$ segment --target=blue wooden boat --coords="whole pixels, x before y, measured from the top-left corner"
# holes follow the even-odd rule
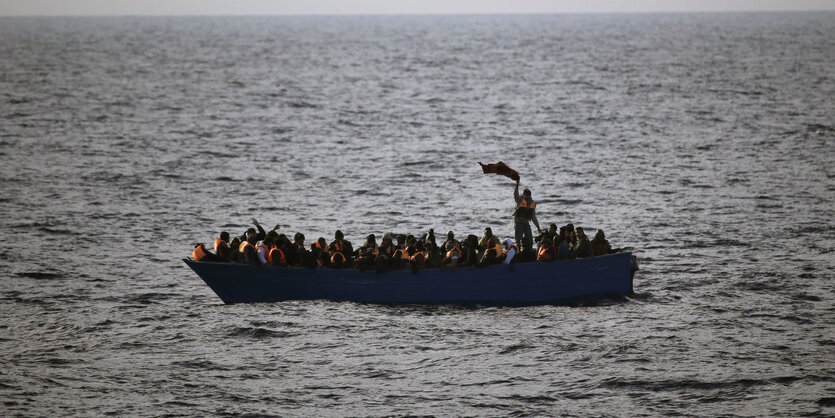
[[[292,300],[324,300],[390,304],[417,303],[437,304],[445,303],[536,304],[615,293],[620,294],[632,294],[633,258],[629,251],[615,254],[569,261],[519,263],[512,265],[501,264],[474,269],[460,267],[456,270],[422,269],[415,273],[410,270],[396,270],[379,274],[372,270],[362,272],[354,269],[340,269],[264,266],[184,260],[225,303],[274,302]]]

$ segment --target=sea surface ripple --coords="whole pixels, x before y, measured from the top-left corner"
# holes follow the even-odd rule
[[[832,416],[835,412],[835,81],[835,13],[734,13],[716,14],[364,17],[0,18],[0,231],[5,245],[0,266],[0,415],[18,415],[545,416]],[[632,247],[641,262],[633,296],[566,306],[386,306],[322,301],[225,305],[181,262],[196,241],[209,242],[222,230],[240,234],[254,216],[266,226],[328,238],[339,228],[357,245],[368,233],[442,231],[479,234],[487,225],[502,235],[512,235],[512,182],[499,176],[483,176],[477,163],[502,161],[516,169],[537,200],[539,222],[603,228],[614,247]]]

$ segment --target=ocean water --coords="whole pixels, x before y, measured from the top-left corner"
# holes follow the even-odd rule
[[[835,13],[366,17],[0,18],[0,237],[0,415],[548,416],[830,416],[835,414],[835,93]],[[266,226],[328,238],[339,228],[357,245],[368,233],[443,231],[479,234],[487,225],[500,235],[512,235],[512,181],[482,174],[477,163],[501,160],[517,170],[537,201],[539,222],[604,229],[613,247],[631,247],[641,262],[633,296],[568,306],[386,306],[320,301],[225,306],[182,261],[195,241],[210,242],[222,229],[241,234],[253,216]]]

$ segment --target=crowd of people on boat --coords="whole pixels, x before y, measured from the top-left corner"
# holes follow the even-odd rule
[[[368,235],[362,245],[355,249],[339,229],[329,243],[323,236],[307,245],[305,235],[300,232],[294,234],[292,240],[280,230],[279,224],[267,232],[253,217],[252,226],[239,236],[232,237],[225,230],[214,241],[213,252],[202,243],[196,243],[192,256],[194,260],[262,265],[338,268],[374,269],[379,272],[400,269],[410,269],[414,271],[426,268],[455,269],[461,267],[475,268],[496,264],[511,264],[537,261],[541,262],[564,261],[614,253],[602,230],[598,230],[593,239],[589,240],[582,228],[569,224],[558,228],[556,224],[552,224],[537,237],[524,237],[518,243],[510,238],[500,238],[494,235],[491,228],[487,227],[480,238],[471,233],[459,241],[453,231],[448,232],[443,240],[436,238],[434,228],[419,235],[386,233],[378,240],[375,234]]]
[[[284,234],[278,232],[280,224],[268,232],[253,217],[252,224],[256,227],[247,229],[241,236],[230,239],[229,233],[224,231],[214,241],[214,253],[200,243],[196,243],[192,256],[194,260],[281,266],[375,269],[379,272],[398,269],[411,269],[415,271],[425,268],[455,269],[459,267],[477,268],[495,264],[511,264],[537,261],[541,262],[566,261],[609,254],[618,251],[612,249],[602,230],[598,229],[593,239],[589,240],[583,228],[568,224],[559,228],[553,223],[544,232],[540,227],[536,215],[536,204],[528,188],[520,195],[517,175],[514,196],[516,208],[513,214],[515,229],[515,239],[495,237],[490,227],[485,228],[482,238],[470,234],[459,241],[452,230],[446,234],[446,239],[439,243],[432,228],[419,236],[385,233],[378,244],[375,234],[368,235],[364,243],[355,249],[339,229],[329,244],[323,236],[307,246],[304,234],[297,232],[292,241]],[[532,221],[540,235],[533,237],[530,225]]]

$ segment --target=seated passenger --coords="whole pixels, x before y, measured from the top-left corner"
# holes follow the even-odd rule
[[[230,237],[228,232],[222,231],[219,238],[216,238],[214,242],[214,250],[218,261],[228,262],[232,260],[233,253],[229,247],[229,243]]]
[[[394,256],[395,250],[390,234],[385,234],[378,248],[377,256],[375,262],[377,272],[380,273],[387,271],[391,268],[392,257]]]
[[[405,248],[397,248],[394,250],[391,262],[391,267],[394,269],[403,269],[407,267],[410,259],[408,248],[407,244]]]
[[[257,256],[260,264],[271,264],[268,260],[268,254],[273,244],[273,240],[272,236],[267,235],[263,240],[257,242],[255,246]]]
[[[257,265],[261,265],[255,246],[256,238],[256,234],[251,234],[247,240],[242,242],[239,247],[239,252],[242,257],[242,262],[246,264]]]
[[[546,235],[543,235],[540,245],[537,256],[537,261],[548,262],[555,260],[557,256],[557,250],[555,245],[547,233]],[[549,231],[551,229],[549,226]]]
[[[291,244],[285,234],[279,234],[276,238],[270,250],[280,250],[276,253],[279,257],[279,260],[272,260],[270,264],[283,266],[294,265],[299,265],[298,253],[295,251],[296,247]]]
[[[479,240],[478,245],[478,249],[476,249],[480,252],[484,252],[489,246],[488,243],[489,239],[494,237],[492,231],[491,227],[486,227],[484,231],[484,236]]]
[[[576,230],[577,240],[574,250],[573,258],[588,258],[593,256],[591,245],[589,240],[584,233],[583,228],[577,226]]]
[[[503,261],[503,264],[517,263],[520,260],[516,259],[516,254],[519,252],[517,247],[510,238],[506,238],[504,242],[505,244],[504,248],[505,252],[505,256]]]
[[[436,239],[433,228],[430,228],[429,231],[428,235],[426,238],[425,242],[428,242],[432,244],[435,249],[437,249],[437,244]]]
[[[491,236],[486,243],[486,248],[477,266],[481,267],[501,263],[504,255],[502,246],[499,244],[498,240],[495,236]]]
[[[593,256],[607,255],[613,253],[612,249],[608,241],[605,237],[605,235],[602,229],[598,229],[594,237],[591,241],[592,252]]]
[[[378,246],[376,242],[376,238],[374,234],[369,234],[366,240],[356,252],[357,258],[365,249],[369,248],[376,253]]]
[[[272,244],[271,248],[268,254],[268,264],[275,266],[287,267],[289,264],[287,256],[289,253],[287,244],[289,241],[284,234],[281,234],[276,242]],[[282,236],[284,239],[280,239]]]
[[[330,267],[337,268],[349,267],[351,264],[353,249],[348,241],[344,239],[343,233],[338,229],[335,233],[334,241],[328,246],[328,250],[330,257]]]
[[[214,254],[208,251],[203,243],[195,243],[193,252],[191,257],[196,261],[200,261],[211,262],[222,261]]]
[[[415,274],[418,270],[426,267],[426,257],[424,251],[424,246],[422,242],[419,242],[413,238],[412,240],[414,243],[414,251],[410,253],[410,265]]]
[[[557,237],[561,240],[557,246],[557,260],[562,260],[569,261],[571,255],[570,248],[568,244],[567,238],[564,237],[560,238],[559,236]]]
[[[441,267],[442,259],[443,258],[439,247],[432,242],[427,239],[424,243],[424,249],[426,260],[426,267],[431,268],[437,268]]]
[[[330,257],[327,250],[327,245],[325,240],[323,237],[319,237],[319,239],[313,243],[310,247],[311,254],[314,261],[315,262],[309,266],[312,267],[325,267],[328,265]]]
[[[376,265],[376,261],[378,254],[372,246],[364,246],[357,250],[357,255],[355,263],[355,267],[362,272]]]
[[[478,257],[476,251],[478,244],[478,237],[474,235],[470,234],[467,239],[461,242],[462,246],[461,248],[462,254],[461,258],[458,263],[458,267],[470,266],[468,267],[474,268],[478,263]]]
[[[240,242],[239,238],[236,237],[231,240],[230,245],[230,262],[235,263],[243,263],[243,255],[239,252]]]
[[[459,242],[455,240],[453,231],[448,231],[447,238],[441,246],[441,250],[444,254],[441,264],[441,269],[450,266],[453,270],[457,268],[458,262],[462,255],[461,246]]]
[[[294,236],[294,240],[292,244],[290,252],[295,252],[295,265],[302,266],[312,266],[315,262],[312,258],[309,251],[306,249],[304,244],[305,238],[304,234],[297,232]]]
[[[406,235],[402,234],[398,234],[396,237],[396,248],[401,249],[405,249],[408,244],[406,239]]]

